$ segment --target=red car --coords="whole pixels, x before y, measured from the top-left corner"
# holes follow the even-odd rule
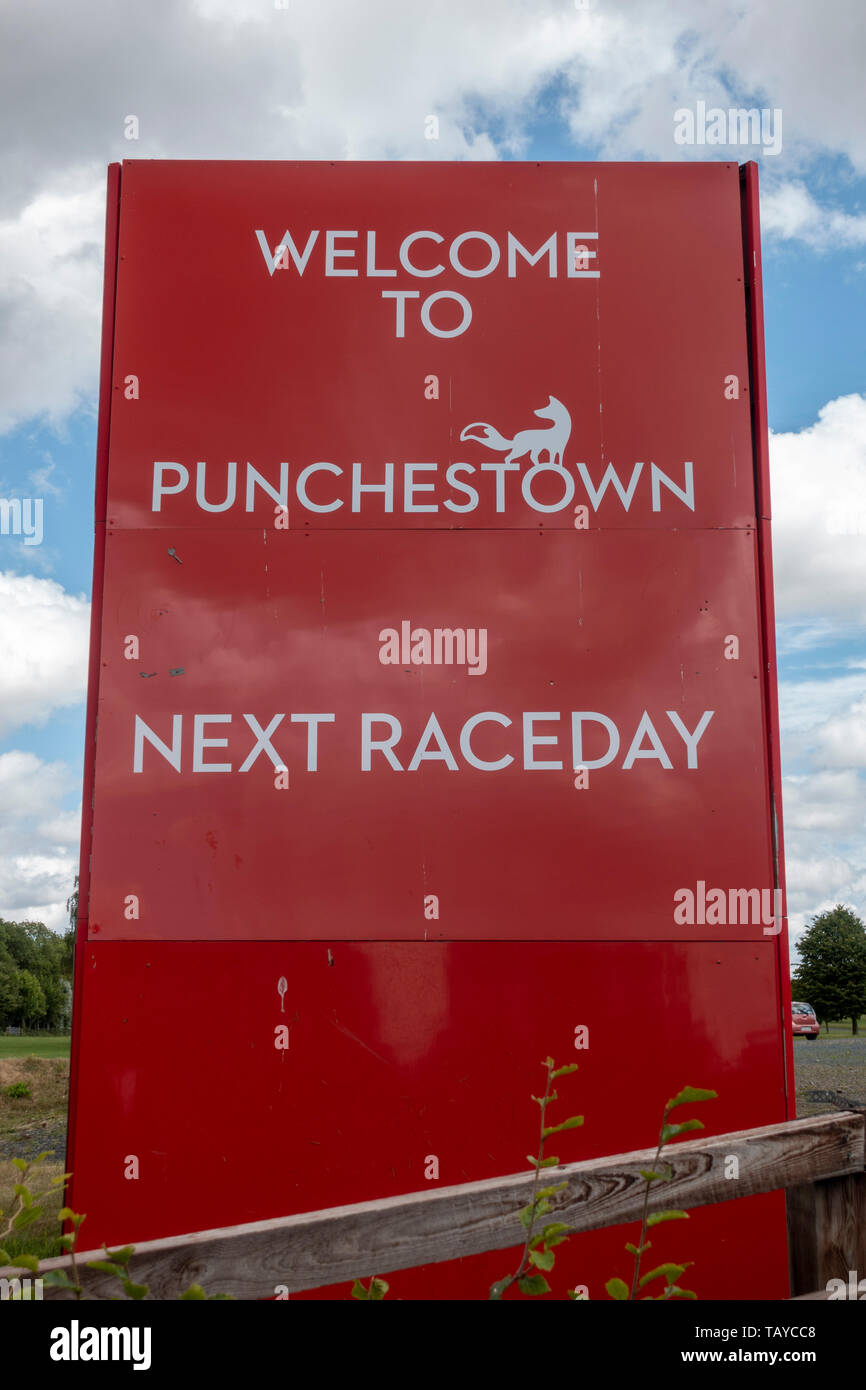
[[[792,1001],[792,1019],[793,1035],[798,1036],[804,1036],[813,1041],[817,1039],[820,1027],[813,1008],[808,1003]]]

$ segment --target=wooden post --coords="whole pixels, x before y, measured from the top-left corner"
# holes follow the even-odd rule
[[[849,1289],[849,1297],[858,1295],[850,1291],[861,1280],[866,1281],[866,1171],[790,1188],[787,1193],[787,1204],[791,1297],[800,1297],[810,1294],[823,1295],[830,1279],[841,1279]],[[866,1298],[866,1282],[861,1297]]]

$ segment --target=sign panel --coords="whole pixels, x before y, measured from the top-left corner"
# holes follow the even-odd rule
[[[503,165],[129,162],[111,178],[118,228],[109,239],[88,783],[87,863],[78,971],[73,1156],[94,1239],[139,1239],[189,1228],[179,1176],[220,1111],[220,1164],[200,1189],[199,1225],[218,1225],[511,1171],[524,1165],[518,1100],[537,1085],[537,1058],[579,1051],[599,1112],[597,1153],[647,1144],[671,1084],[728,1087],[712,1121],[721,1130],[783,1119],[786,1091],[779,967],[785,926],[773,800],[774,727],[769,713],[765,512],[757,506],[753,412],[757,348],[749,341],[739,169],[734,165]],[[248,1149],[227,1130],[216,1056],[254,1096],[262,1146],[286,1145],[284,1168],[239,1210],[230,1195]],[[626,1016],[639,1051],[642,1099],[616,1139],[609,1124],[613,1034]],[[169,1037],[197,1028],[208,1044],[190,1082],[196,1101],[152,1107]],[[496,1039],[510,1121],[478,1095],[494,1058],[478,1034]],[[100,1128],[96,1094],[138,1176],[93,1149]],[[784,1212],[771,1200],[759,1207],[784,1280]],[[735,1025],[720,1021],[726,970],[742,992]],[[432,1099],[465,1084],[472,1121]],[[460,1297],[485,1296],[472,1261]],[[514,1016],[502,1004],[531,986],[535,993]],[[478,1016],[455,1004],[466,976]],[[682,1052],[703,1074],[680,1077]],[[102,1030],[118,1039],[107,1062]]]

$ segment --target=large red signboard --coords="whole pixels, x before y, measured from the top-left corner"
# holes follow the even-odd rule
[[[110,175],[93,638],[70,1162],[92,1241],[146,1238],[511,1172],[524,1165],[540,1057],[582,1062],[574,1090],[588,1119],[568,1158],[649,1145],[665,1098],[687,1081],[719,1090],[708,1124],[719,1131],[784,1119],[788,1095],[773,667],[754,182],[734,165],[130,163]],[[702,1216],[691,1232],[701,1296],[781,1296],[785,1289],[784,1209],[775,1195]],[[398,1276],[406,1296],[483,1297],[502,1257]],[[598,1297],[622,1241],[615,1231],[571,1247],[561,1267]],[[768,1262],[748,1290],[737,1257],[740,1232],[763,1228]]]

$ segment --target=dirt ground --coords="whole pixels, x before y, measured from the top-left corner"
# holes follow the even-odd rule
[[[0,1160],[15,1157],[31,1158],[45,1150],[55,1150],[58,1162],[64,1162],[66,1135],[66,1112],[70,1062],[65,1058],[30,1057],[0,1058]],[[4,1094],[5,1088],[14,1082],[24,1082],[31,1091],[30,1097],[10,1097]]]

